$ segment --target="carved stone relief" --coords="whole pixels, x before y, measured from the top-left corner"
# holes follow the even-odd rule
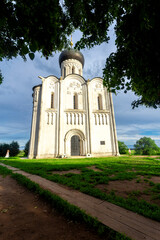
[[[76,82],[71,82],[67,88],[67,94],[71,95],[72,92],[76,91],[78,95],[82,95],[82,91],[81,90],[82,88],[80,83]]]
[[[96,91],[102,92],[103,88],[103,85],[101,83],[97,83],[96,85],[95,83],[94,91],[95,91],[98,92]]]
[[[81,85],[79,83],[73,82],[71,83],[70,83],[69,87],[72,88],[80,88]]]
[[[74,62],[73,63],[71,62],[65,62],[64,65],[64,67],[67,67],[72,68],[74,66],[79,69],[80,69],[80,64],[78,64]],[[69,59],[69,61],[70,61],[70,60]]]
[[[55,88],[55,84],[52,82],[50,82],[49,85],[49,89],[54,90]]]

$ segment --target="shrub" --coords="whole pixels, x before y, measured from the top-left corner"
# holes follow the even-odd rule
[[[25,143],[25,150],[24,148],[25,156],[28,156],[29,149],[29,145],[30,141],[27,141],[26,145]]]
[[[19,146],[18,142],[14,141],[12,141],[9,147],[10,152],[10,156],[16,156],[19,152]]]
[[[5,157],[7,150],[9,150],[9,146],[11,145],[5,143],[1,143],[3,144],[0,144],[0,157]]]
[[[123,143],[125,142],[118,141],[119,151],[120,154],[126,154],[128,150],[128,147]]]
[[[153,139],[145,137],[144,137],[140,139],[139,139],[134,146],[135,148],[135,154],[144,155],[151,155],[155,154],[160,151],[160,148],[158,147]]]
[[[13,141],[9,144],[5,144],[7,143],[0,144],[0,157],[5,157],[7,150],[10,150],[10,156],[16,156],[19,152],[19,146],[18,142],[14,141]]]

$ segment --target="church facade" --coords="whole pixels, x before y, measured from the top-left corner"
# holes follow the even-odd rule
[[[72,49],[68,50],[64,50],[60,55],[59,60],[61,71],[61,77],[59,78],[54,76],[40,77],[43,83],[33,88],[33,108],[29,153],[28,158],[50,158],[61,157],[80,156],[93,157],[100,156],[119,155],[116,131],[116,129],[112,97],[111,93],[103,85],[103,79],[98,77],[86,81],[83,77],[84,58],[81,52]]]

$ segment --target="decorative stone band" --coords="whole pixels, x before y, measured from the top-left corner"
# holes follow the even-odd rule
[[[94,110],[93,113],[102,113],[109,114],[110,112],[111,111],[104,109],[100,109],[102,110]]]
[[[49,125],[54,125],[56,121],[57,114],[58,113],[49,111],[47,112],[46,113],[46,123]]]
[[[108,114],[98,113],[94,113],[94,119],[95,125],[107,125],[108,123]]]
[[[86,118],[86,114],[84,113],[75,112],[71,112],[69,113],[65,113],[66,123],[68,125],[81,125],[85,124]]]

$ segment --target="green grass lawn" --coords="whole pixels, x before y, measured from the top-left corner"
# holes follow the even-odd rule
[[[120,157],[92,158],[74,159],[50,159],[52,160],[44,159],[39,160],[35,159],[34,160],[15,158],[4,159],[0,158],[0,161],[4,163],[21,169],[27,172],[38,175],[50,180],[67,186],[98,198],[108,201],[125,208],[156,220],[160,222],[160,183],[152,181],[153,177],[160,177],[160,161],[154,159],[149,157],[142,158],[138,158],[134,156],[122,156]],[[123,182],[125,190],[125,183],[133,185],[133,180],[137,189],[127,192],[125,196],[121,196],[114,188],[109,191],[104,191],[105,187],[100,189],[96,186],[107,186],[111,183],[119,181],[123,186]],[[60,171],[64,171],[73,170],[78,169],[80,173],[64,173],[60,175]],[[140,185],[145,185],[145,190],[137,190]],[[88,167],[94,166],[94,170]]]

